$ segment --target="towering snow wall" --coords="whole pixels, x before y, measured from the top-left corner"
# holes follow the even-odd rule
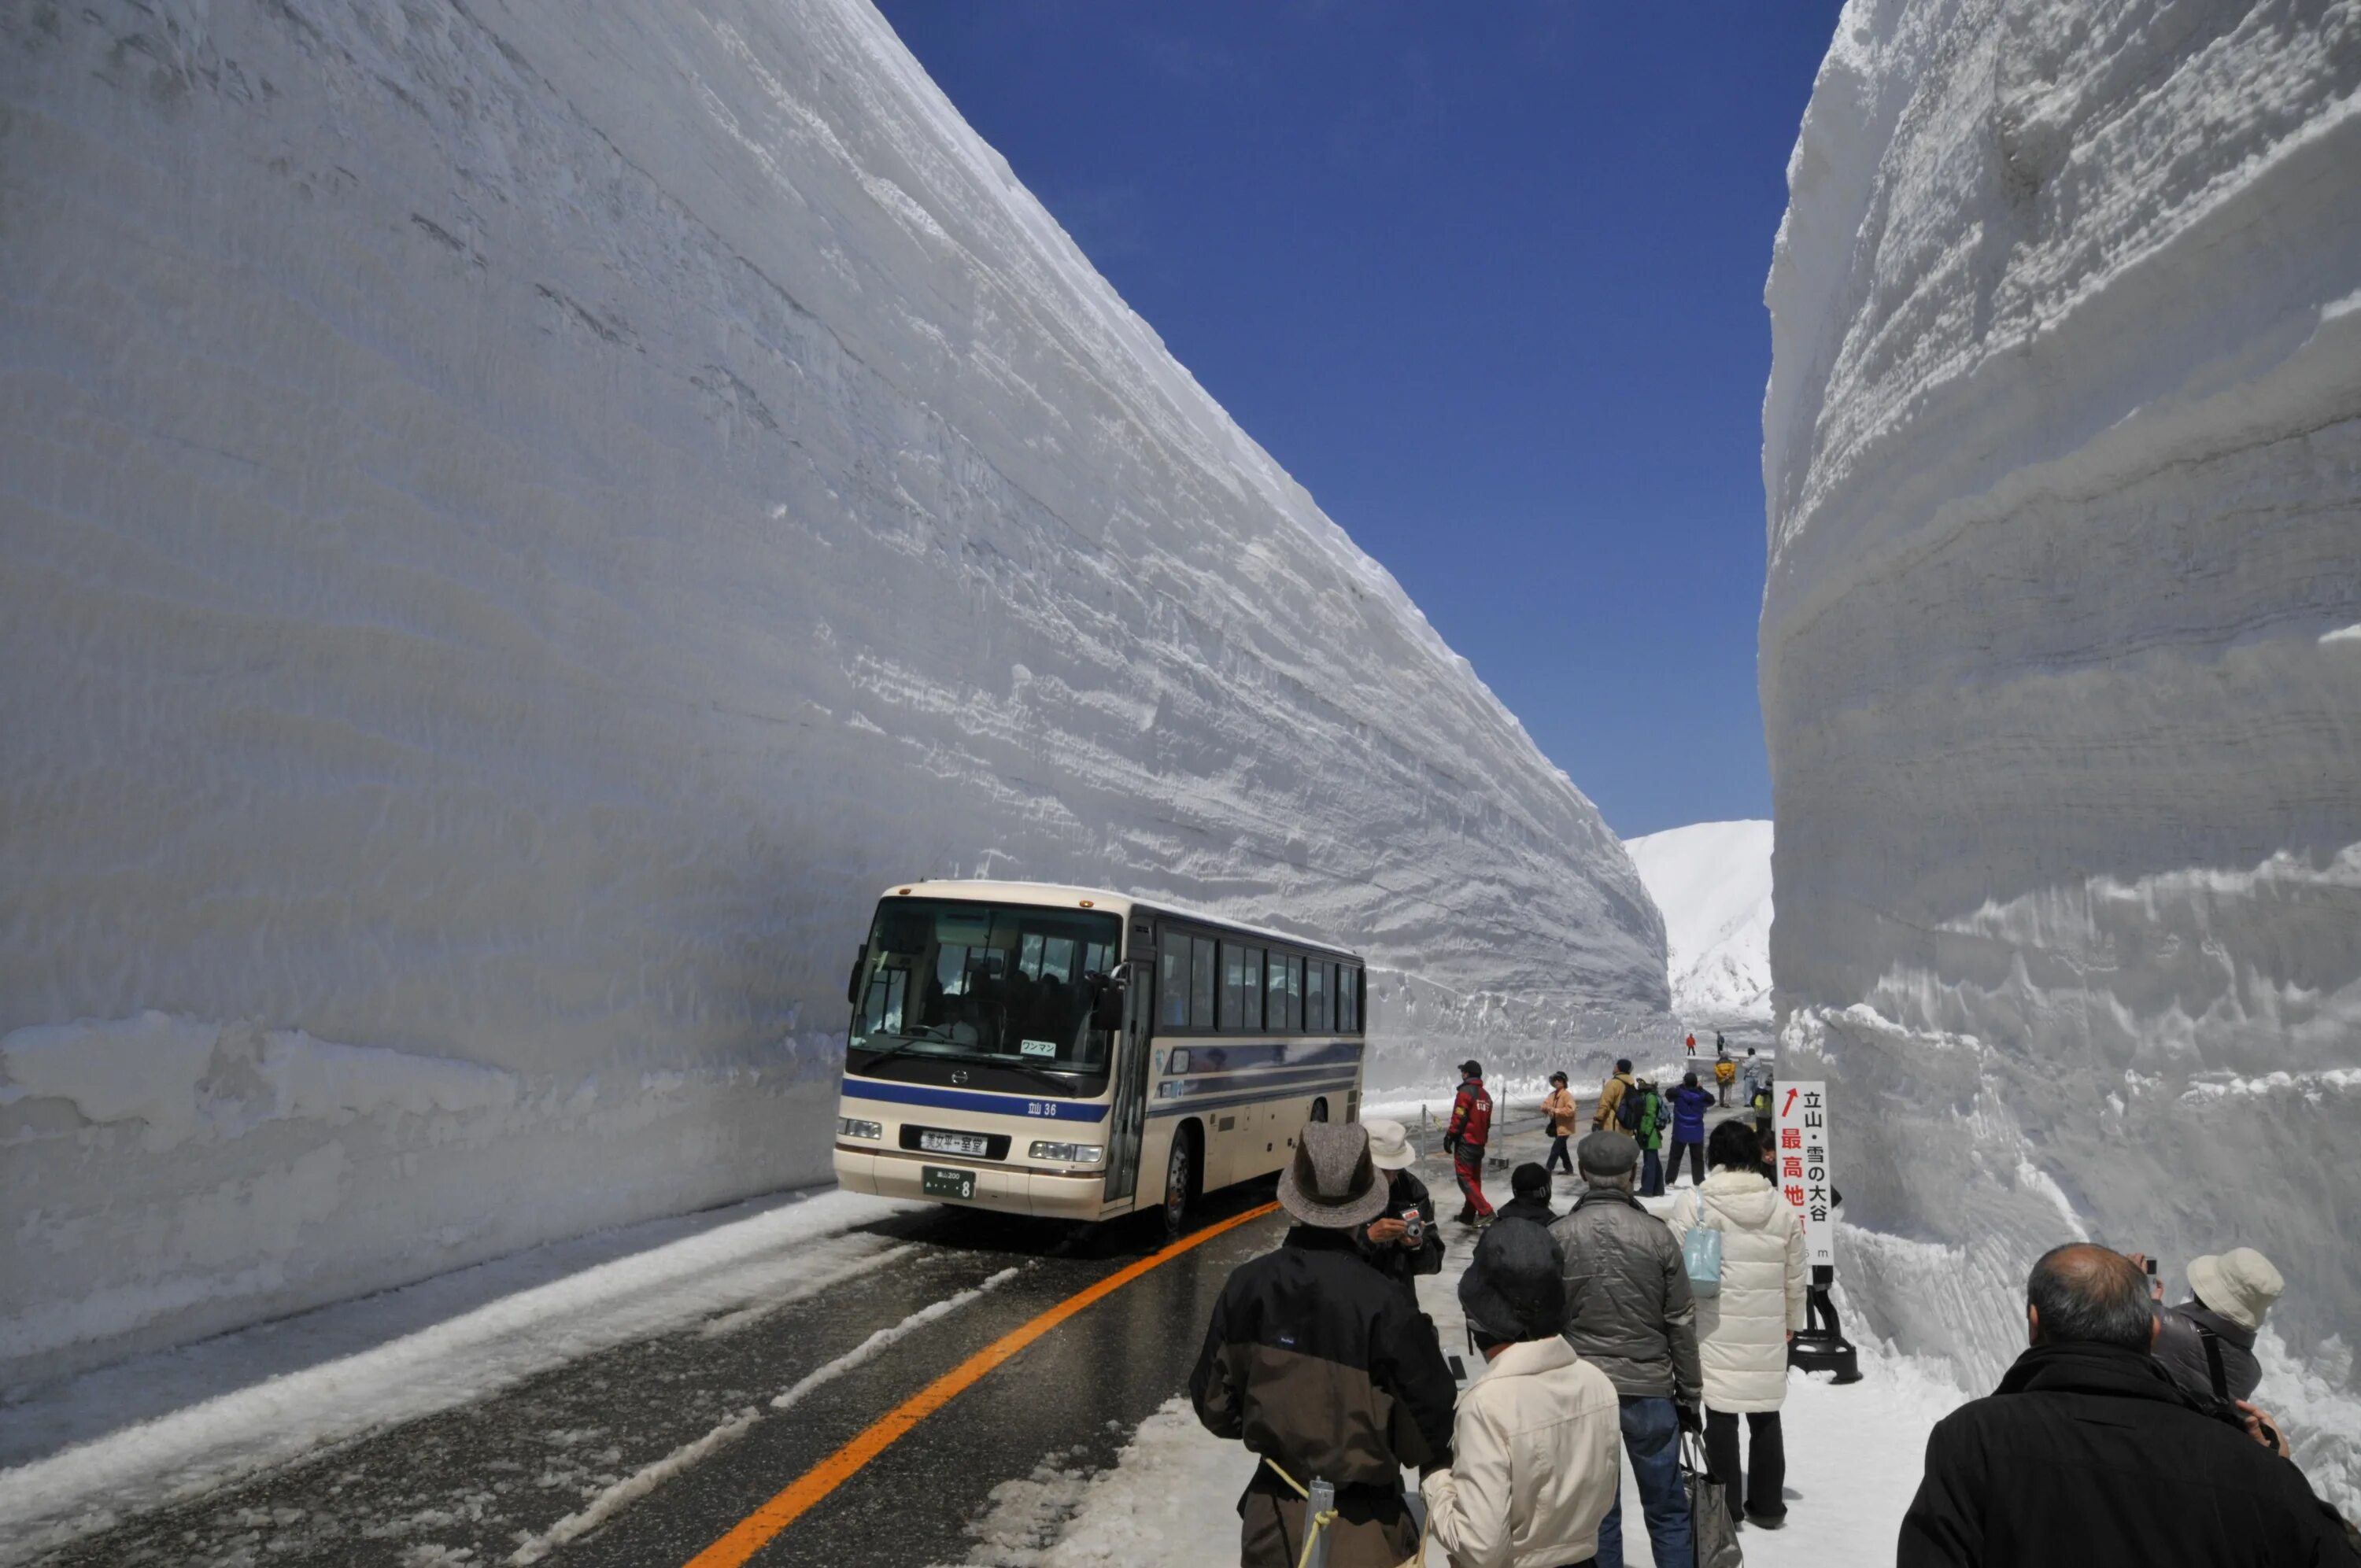
[[[1400,591],[1198,388],[858,0],[652,3],[96,0],[0,7],[0,1379],[13,1380],[430,1272],[557,1234],[825,1176],[846,966],[881,885],[915,875],[987,873],[1115,883],[1359,945],[1374,959],[1378,1082],[1416,1079],[1465,1045],[1533,1061],[1662,1019],[1662,927],[1614,837]]]
[[[2244,1243],[2265,1250],[2290,1279],[2274,1324],[2277,1398],[2353,1501],[2361,1432],[2350,1399],[2361,1255],[2348,1242],[2361,1198],[2361,7],[2302,3],[2155,4],[2153,0],[1854,0],[1820,74],[1790,168],[1791,200],[1768,285],[1775,356],[1763,414],[1771,568],[1762,626],[1762,685],[1776,792],[1774,970],[1787,1049],[1817,1054],[1838,1082],[1848,1216],[1867,1228],[1850,1278],[1877,1327],[1990,1377],[2021,1342],[2021,1278],[2040,1249],[2079,1234],[2160,1255],[2176,1300],[2189,1256]]]

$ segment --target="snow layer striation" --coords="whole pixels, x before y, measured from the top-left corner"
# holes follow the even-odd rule
[[[2361,1255],[2340,1243],[2361,1191],[2361,5],[2268,0],[1853,0],[1820,73],[1789,170],[1791,201],[1767,287],[1775,352],[1763,412],[1770,556],[1760,668],[1776,795],[1779,918],[1771,941],[1785,1048],[1817,1055],[1839,1085],[1842,1181],[1874,1278],[1857,1290],[1883,1332],[1960,1355],[1981,1387],[2022,1339],[2016,1292],[2035,1254],[2078,1233],[2163,1255],[2174,1294],[2191,1255],[2251,1244],[2274,1257],[2290,1284],[2272,1320],[2291,1359],[2350,1399]],[[2311,1458],[2355,1501],[2356,1447],[2327,1453],[2316,1420]]]
[[[1773,825],[1765,820],[1698,823],[1625,840],[1625,847],[1665,923],[1668,973],[1674,1010],[1692,1025],[1767,1025],[1772,1018],[1769,942],[1773,913],[1772,878]]]
[[[15,1381],[456,1266],[550,1237],[825,1177],[846,964],[878,887],[906,877],[986,873],[1120,885],[1357,945],[1373,958],[1378,1080],[1424,1081],[1465,1046],[1534,1059],[1662,1022],[1662,927],[1600,817],[1378,567],[1191,379],[859,0],[618,5],[93,2],[0,6],[0,1381]]]

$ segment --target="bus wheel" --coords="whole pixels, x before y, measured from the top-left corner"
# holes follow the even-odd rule
[[[1311,1107],[1309,1120],[1314,1123],[1326,1123],[1329,1119],[1329,1109],[1327,1101],[1323,1097],[1314,1100]]]
[[[1169,1159],[1166,1187],[1161,1209],[1163,1228],[1168,1239],[1177,1239],[1181,1233],[1190,1197],[1192,1179],[1192,1140],[1186,1127],[1175,1131]]]

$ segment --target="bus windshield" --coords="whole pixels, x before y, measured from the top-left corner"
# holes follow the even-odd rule
[[[1092,1003],[1103,979],[1114,969],[1121,928],[1116,916],[1087,911],[962,901],[889,898],[879,905],[869,940],[849,1042],[849,1056],[935,1057],[1069,1073],[1104,1073],[1109,1036],[1091,1025]]]

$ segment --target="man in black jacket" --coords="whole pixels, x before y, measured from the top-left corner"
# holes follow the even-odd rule
[[[1455,1387],[1431,1322],[1363,1257],[1354,1235],[1384,1211],[1388,1186],[1371,1161],[1367,1135],[1358,1124],[1313,1123],[1302,1128],[1291,1165],[1279,1180],[1279,1201],[1297,1222],[1279,1250],[1239,1266],[1224,1287],[1191,1381],[1191,1400],[1202,1423],[1218,1437],[1239,1439],[1261,1461],[1240,1502],[1243,1568],[1295,1568],[1304,1548],[1305,1512],[1301,1489],[1318,1477],[1335,1485],[1338,1518],[1329,1530],[1331,1568],[1394,1568],[1417,1552],[1420,1533],[1405,1504],[1400,1472],[1407,1465],[1428,1471],[1450,1463]]]
[[[1367,1259],[1397,1287],[1413,1310],[1419,1310],[1415,1277],[1441,1273],[1445,1248],[1430,1191],[1411,1168],[1418,1157],[1404,1124],[1389,1119],[1367,1118],[1361,1122],[1367,1133],[1372,1162],[1388,1186],[1388,1201],[1379,1216],[1361,1231]]]
[[[1896,1568],[2082,1568],[2118,1562],[2153,1568],[2356,1564],[2340,1521],[2316,1498],[2298,1467],[2242,1429],[2235,1408],[2203,1403],[2177,1387],[2148,1355],[2156,1330],[2147,1276],[2125,1256],[2085,1243],[2053,1249],[2034,1265],[2026,1289],[2031,1343],[1992,1396],[1971,1403],[1937,1424],[1928,1442],[1924,1479],[1901,1527]]]

